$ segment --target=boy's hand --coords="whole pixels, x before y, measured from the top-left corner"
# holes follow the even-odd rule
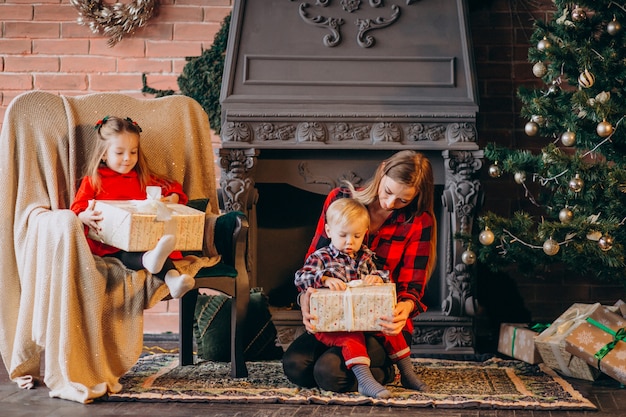
[[[363,280],[365,284],[370,285],[376,284],[380,284],[384,282],[383,280],[380,276],[374,275],[367,275]]]
[[[324,277],[323,281],[323,285],[328,288],[332,290],[342,291],[346,289],[347,287],[345,282],[340,279],[332,277]]]

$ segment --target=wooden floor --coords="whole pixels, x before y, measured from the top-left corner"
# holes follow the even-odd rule
[[[80,404],[69,401],[49,398],[47,388],[41,387],[31,390],[21,390],[9,380],[4,366],[0,366],[0,417],[117,417],[126,416],[171,417],[213,416],[217,417],[246,416],[271,417],[304,417],[308,416],[325,417],[340,416],[413,417],[417,416],[438,417],[506,417],[554,416],[559,417],[626,417],[626,389],[620,389],[615,383],[610,387],[605,384],[593,384],[578,380],[569,380],[573,385],[600,409],[595,412],[585,412],[475,409],[389,408],[374,406],[320,406],[316,405],[242,404],[170,403],[144,403],[132,402],[116,403],[98,402],[87,405]],[[169,337],[159,338],[146,337],[146,350],[154,351],[160,349],[175,350],[177,346],[175,338]]]

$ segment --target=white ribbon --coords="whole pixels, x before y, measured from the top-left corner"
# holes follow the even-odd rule
[[[346,290],[344,292],[343,299],[344,315],[345,321],[346,331],[352,331],[355,325],[354,321],[354,317],[353,294],[351,288],[355,288],[364,285],[363,280],[354,280],[348,282]]]
[[[160,201],[161,197],[161,188],[157,186],[148,186],[146,189],[147,196],[146,200],[135,200],[134,203],[136,208],[139,213],[152,214],[156,214],[156,220],[164,222],[172,219],[172,212],[164,202]]]

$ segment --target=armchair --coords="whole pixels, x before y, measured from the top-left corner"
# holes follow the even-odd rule
[[[93,146],[95,135],[93,124],[108,113],[130,117],[142,126],[142,147],[153,170],[180,182],[191,200],[208,199],[207,217],[219,216],[213,152],[207,115],[198,103],[186,96],[171,96],[155,99],[141,99],[115,93],[90,94],[84,96],[68,97],[34,90],[16,97],[6,111],[0,138],[0,186],[4,194],[0,202],[0,249],[4,255],[0,259],[3,276],[0,280],[0,352],[10,378],[22,388],[32,388],[40,378],[41,355],[45,356],[43,377],[51,396],[86,403],[94,399],[120,390],[119,379],[137,362],[143,346],[143,310],[151,307],[168,295],[167,287],[144,271],[128,271],[117,259],[93,257],[84,238],[83,225],[68,208],[81,178],[83,166]],[[204,271],[195,286],[221,290],[236,298],[233,317],[232,376],[246,376],[245,364],[239,354],[240,331],[236,326],[245,316],[249,286],[245,261],[247,224],[246,218],[230,213],[228,217],[234,219],[236,234],[229,240],[215,239],[216,245],[237,250],[235,255],[223,253],[223,263]],[[197,292],[193,292],[181,301],[181,364],[192,363],[188,330],[193,317],[188,314]]]

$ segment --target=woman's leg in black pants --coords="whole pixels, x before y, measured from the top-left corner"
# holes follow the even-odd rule
[[[292,343],[283,356],[283,367],[285,374],[290,381],[300,386],[307,387],[313,387],[317,386],[325,390],[336,392],[351,392],[357,390],[357,383],[353,373],[347,369],[339,347],[327,347],[310,334],[306,333],[299,337]],[[392,363],[380,342],[371,334],[366,334],[366,343],[371,362],[372,373],[376,380],[383,385],[392,382],[395,376],[395,371]]]

